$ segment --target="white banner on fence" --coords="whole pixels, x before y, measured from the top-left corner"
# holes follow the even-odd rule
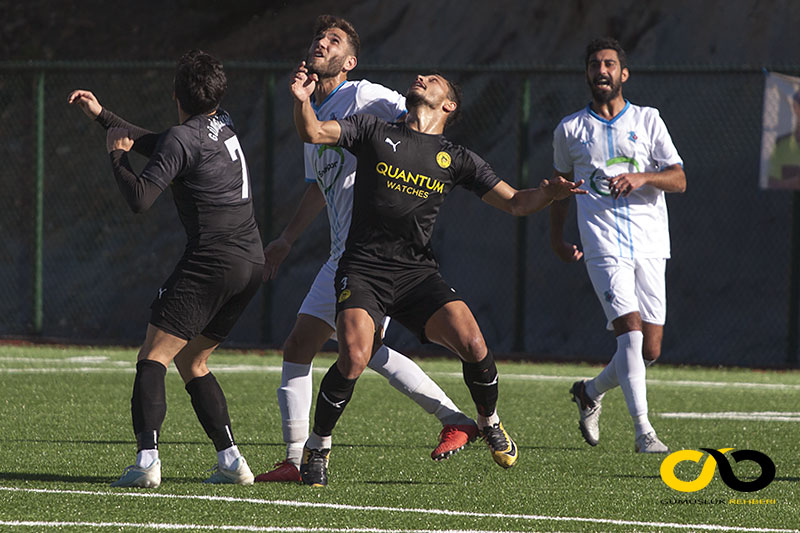
[[[780,189],[800,189],[800,78],[769,72],[766,76],[763,100],[763,114],[760,181],[761,188]]]

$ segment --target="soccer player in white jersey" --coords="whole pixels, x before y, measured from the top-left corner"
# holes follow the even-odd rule
[[[645,453],[668,453],[668,448],[658,438],[648,418],[645,377],[646,368],[660,356],[666,312],[665,268],[670,249],[665,192],[685,192],[686,184],[682,161],[657,110],[632,104],[623,98],[622,87],[629,77],[625,52],[616,40],[602,37],[588,44],[585,57],[587,81],[592,93],[592,101],[583,109],[564,118],[554,132],[554,176],[585,180],[583,187],[589,193],[577,198],[579,229],[583,250],[564,240],[563,231],[569,200],[554,203],[551,208],[551,245],[558,257],[567,262],[578,261],[583,257],[594,288],[617,340],[617,349],[610,362],[595,379],[574,382],[570,392],[579,409],[581,431],[586,442],[593,446],[598,444],[601,400],[606,391],[620,385],[635,428],[635,451]]]
[[[350,224],[356,161],[353,155],[339,147],[306,143],[304,147],[306,180],[309,184],[291,220],[282,233],[265,248],[265,278],[273,279],[294,242],[326,205],[330,226],[331,251],[328,261],[323,265],[301,306],[293,329],[285,342],[281,385],[277,392],[287,453],[285,460],[276,464],[274,469],[256,477],[255,482],[301,481],[299,470],[303,447],[309,434],[309,418],[312,401],[312,360],[328,339],[335,338],[335,312],[336,300],[334,279],[339,259],[343,251]],[[394,91],[366,80],[347,81],[348,73],[356,66],[360,40],[353,26],[342,18],[322,14],[316,21],[315,31],[306,62],[320,79],[314,94],[314,110],[321,121],[342,118],[355,114],[371,114],[394,122],[405,114],[405,98]],[[410,359],[384,345],[379,347],[368,366],[388,379],[392,385],[439,419],[443,425],[438,445],[431,455],[434,460],[446,459],[478,436],[478,429],[474,421],[459,410],[439,386]]]

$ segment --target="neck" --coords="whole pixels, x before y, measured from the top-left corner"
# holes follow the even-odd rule
[[[419,106],[414,108],[409,109],[404,123],[411,129],[424,134],[437,135],[443,134],[445,128],[446,116],[440,112],[423,106]]]
[[[621,93],[616,97],[608,102],[601,103],[596,100],[593,100],[591,107],[593,111],[603,118],[609,120],[617,116],[625,107],[626,103]]]
[[[343,82],[347,79],[346,73],[341,73],[336,76],[322,79],[317,82],[314,92],[314,97],[317,104],[322,102]]]

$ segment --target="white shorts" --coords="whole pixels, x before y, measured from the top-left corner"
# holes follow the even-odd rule
[[[337,340],[335,329],[336,299],[334,278],[339,263],[329,260],[322,266],[303,301],[297,314],[304,314],[312,316],[325,322],[335,331],[331,336],[331,340]],[[381,337],[383,338],[390,322],[390,316],[383,317]]]
[[[666,318],[666,295],[665,278],[666,258],[631,259],[609,256],[603,256],[585,260],[587,271],[607,319],[607,329],[613,330],[612,321],[619,317],[632,312],[639,312],[643,322],[664,326]]]

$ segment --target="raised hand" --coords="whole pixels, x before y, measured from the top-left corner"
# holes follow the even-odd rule
[[[293,95],[297,100],[302,102],[308,100],[313,93],[315,89],[318,78],[317,74],[309,74],[305,61],[302,61],[294,72],[291,81],[290,88]]]
[[[86,90],[74,90],[68,97],[68,104],[74,105],[78,105],[87,116],[92,120],[96,119],[102,110],[102,107],[93,93]]]

